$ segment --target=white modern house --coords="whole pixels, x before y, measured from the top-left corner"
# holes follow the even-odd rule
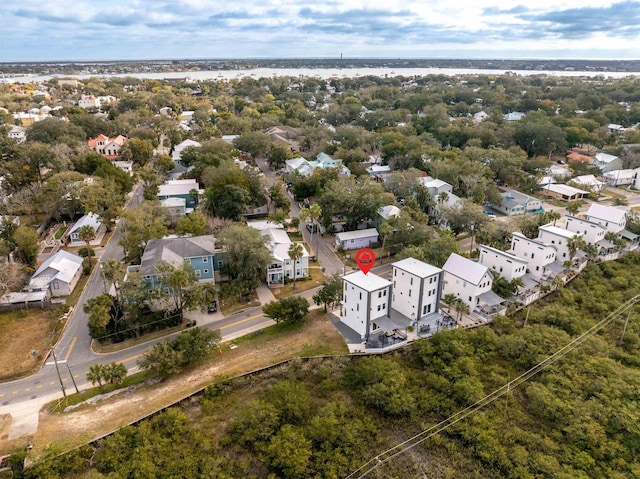
[[[619,233],[625,229],[627,218],[627,213],[624,209],[592,203],[585,214],[585,218],[590,221],[596,222],[606,228],[608,232]]]
[[[52,297],[67,296],[73,291],[82,274],[82,267],[83,259],[76,255],[60,249],[59,251],[47,259],[36,271],[31,278],[26,290],[31,292],[42,291],[48,291]]]
[[[538,239],[542,242],[551,244],[557,247],[556,262],[562,264],[566,261],[570,260],[569,248],[568,247],[568,242],[576,236],[583,236],[579,233],[577,233],[549,224],[548,225],[540,226],[538,230]]]
[[[272,258],[272,262],[267,266],[266,277],[269,286],[280,285],[284,283],[285,279],[295,279],[306,278],[309,274],[309,254],[302,244],[302,257],[298,259],[294,262],[288,252],[292,242],[287,233],[282,228],[265,228],[260,230],[260,233],[267,238],[267,244],[271,252]]]
[[[509,282],[516,278],[522,278],[526,273],[528,261],[513,254],[496,249],[486,245],[480,245],[479,263],[484,266],[492,270],[497,274],[503,277]]]
[[[470,312],[485,305],[490,306],[497,306],[505,300],[492,292],[493,277],[489,269],[485,266],[463,257],[455,253],[452,253],[442,268],[444,272],[442,294],[443,297],[449,294],[455,295],[457,299],[469,306]]]
[[[344,284],[340,312],[340,321],[358,334],[363,341],[367,340],[370,334],[380,331],[382,327],[375,321],[389,316],[389,305],[391,282],[372,273],[364,274],[361,270],[343,276]]]
[[[285,162],[285,173],[297,173],[304,177],[313,175],[314,168],[306,159],[302,157],[298,157]]]
[[[335,244],[336,248],[341,246],[346,250],[360,249],[361,248],[369,247],[378,241],[378,232],[376,228],[369,228],[367,229],[337,233],[335,237]]]
[[[593,157],[591,161],[591,165],[595,166],[600,169],[601,173],[605,173],[610,171],[622,169],[623,164],[622,159],[614,155],[611,155],[603,152],[599,152]]]
[[[15,125],[11,127],[11,128],[8,132],[9,139],[10,138],[14,140],[18,143],[22,143],[26,141],[26,128],[19,126]]]
[[[413,258],[407,258],[392,264],[392,274],[391,279],[393,283],[391,305],[391,309],[412,322],[417,322],[431,315],[438,313],[438,303],[441,293],[443,270]]]
[[[392,217],[396,217],[400,216],[401,210],[397,206],[393,205],[382,206],[378,211],[379,217],[383,220],[387,220]]]
[[[562,271],[563,267],[556,263],[557,247],[550,243],[546,243],[538,239],[531,239],[518,232],[513,232],[511,247],[508,252],[527,261],[527,274],[536,281],[550,279]]]
[[[581,218],[567,215],[565,218],[565,229],[576,234],[580,234],[586,243],[596,245],[604,240],[607,231],[605,227],[596,222]]]

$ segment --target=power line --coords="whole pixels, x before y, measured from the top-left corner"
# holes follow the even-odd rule
[[[513,380],[484,397],[475,403],[431,427],[426,429],[401,443],[379,454],[348,475],[345,479],[362,478],[392,459],[404,453],[437,434],[445,430],[498,399],[539,373],[550,365],[554,364],[594,335],[604,327],[623,314],[631,311],[636,302],[640,301],[640,295],[636,295],[621,305],[600,321],[579,336],[575,338],[563,347]]]

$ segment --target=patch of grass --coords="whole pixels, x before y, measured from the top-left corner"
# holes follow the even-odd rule
[[[251,296],[248,300],[242,299],[227,304],[221,305],[220,308],[221,312],[226,316],[227,316],[241,310],[249,308],[254,307],[260,306],[260,302],[258,298],[257,293],[254,291]]]
[[[74,306],[77,304],[80,297],[88,281],[91,276],[91,274],[87,275],[83,275],[78,282],[73,292],[68,296],[67,295],[66,304],[68,306]],[[92,260],[93,267],[95,270],[96,264],[95,259]],[[79,307],[83,307],[80,304]],[[93,273],[93,268],[91,272]]]
[[[155,339],[170,335],[173,333],[186,329],[186,324],[181,324],[177,326],[145,334],[137,338],[130,339],[116,343],[101,343],[97,341],[92,341],[92,350],[98,353],[110,353],[123,350]]]
[[[62,226],[57,230],[55,236],[53,237],[57,240],[60,240],[64,235],[68,229],[68,227],[64,226]]]
[[[275,293],[276,298],[279,299],[290,296],[295,293],[306,291],[321,286],[324,282],[324,275],[321,269],[312,267],[308,269],[312,279],[302,280],[298,279],[296,282],[296,289],[293,291],[293,282],[284,285],[276,295]]]
[[[64,399],[49,403],[45,408],[54,413],[63,413],[66,407],[79,404],[98,395],[107,394],[114,391],[142,383],[155,377],[154,373],[147,371],[141,371],[127,376],[121,384],[104,384],[101,391],[99,386],[92,387],[79,393],[70,394]]]
[[[6,346],[0,348],[0,380],[14,379],[25,376],[31,373],[40,365],[44,355],[48,352],[60,323],[58,319],[62,313],[62,308],[52,308],[48,309],[38,309],[22,310],[0,313],[0,343]],[[33,349],[37,352],[35,358],[31,353]]]
[[[623,194],[612,191],[607,189],[603,189],[601,192],[601,195],[608,196],[612,198],[622,198],[626,199],[626,196]]]

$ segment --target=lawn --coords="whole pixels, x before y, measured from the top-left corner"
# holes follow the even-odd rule
[[[92,341],[92,350],[101,354],[119,351],[159,338],[164,337],[187,328],[185,324],[180,324],[180,325],[146,334],[144,334],[137,338],[134,338],[120,342],[114,343],[101,343],[97,341]]]
[[[296,282],[296,288],[294,292],[293,287],[293,282],[284,285],[274,296],[279,299],[290,296],[295,293],[306,291],[321,286],[324,282],[325,277],[320,266],[310,266],[309,271],[311,276],[311,280],[302,280],[298,279]]]
[[[61,308],[50,308],[46,309],[38,309],[22,310],[0,313],[0,341],[5,347],[0,348],[0,380],[14,379],[25,376],[35,371],[39,366],[44,356],[48,352],[55,334],[58,320],[62,313]],[[31,353],[35,350],[35,358]]]
[[[54,237],[55,237],[56,240],[60,240],[66,232],[68,229],[69,228],[65,226],[61,226],[56,232]]]

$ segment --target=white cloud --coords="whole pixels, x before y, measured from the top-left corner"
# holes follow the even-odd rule
[[[572,57],[635,56],[640,35],[640,2],[605,0],[539,0],[535,2],[511,0],[453,0],[446,2],[430,0],[407,0],[403,2],[383,0],[327,0],[323,2],[305,2],[301,0],[249,0],[238,2],[207,0],[23,0],[19,2],[1,2],[0,61],[72,59],[247,57],[333,56],[348,51],[349,56],[432,57],[436,56],[475,57],[514,57],[523,55],[535,57]]]

